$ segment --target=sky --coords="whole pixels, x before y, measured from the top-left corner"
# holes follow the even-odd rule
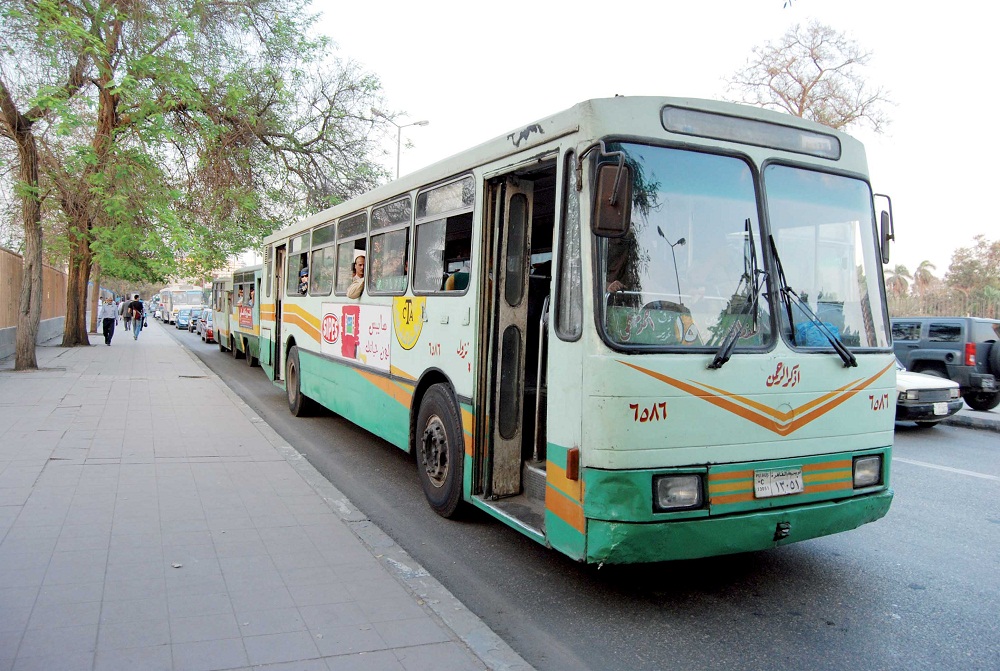
[[[992,123],[997,99],[985,65],[998,62],[993,52],[996,39],[985,0],[954,4],[837,0],[763,0],[646,1],[541,0],[510,4],[447,0],[355,2],[314,1],[312,10],[321,14],[316,30],[336,41],[338,58],[353,60],[381,79],[387,111],[400,113],[397,124],[428,120],[428,125],[403,128],[400,170],[403,175],[588,99],[627,95],[654,95],[721,99],[726,91],[725,78],[742,68],[754,47],[779,40],[790,27],[816,19],[850,37],[873,54],[865,73],[872,85],[885,87],[893,104],[887,109],[892,122],[881,136],[861,127],[847,131],[866,144],[873,190],[892,197],[896,236],[889,265],[904,264],[911,272],[925,259],[935,264],[937,277],[944,276],[956,248],[971,246],[976,233],[997,240],[997,220],[991,197],[998,170],[985,160],[1000,154],[1000,136]],[[396,171],[396,133],[386,140],[385,167]]]

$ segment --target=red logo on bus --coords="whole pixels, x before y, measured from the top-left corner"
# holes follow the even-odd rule
[[[336,343],[340,337],[340,328],[339,321],[336,315],[331,313],[328,313],[324,315],[322,323],[322,337],[325,342],[330,343]]]

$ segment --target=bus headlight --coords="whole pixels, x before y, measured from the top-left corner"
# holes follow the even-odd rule
[[[879,484],[881,480],[882,460],[882,455],[869,455],[867,456],[855,457],[853,461],[853,484],[854,488],[860,488],[867,487]]]
[[[682,475],[666,475],[658,476],[653,479],[654,507],[656,511],[666,511],[699,508],[703,505],[703,489],[700,474],[684,474]]]

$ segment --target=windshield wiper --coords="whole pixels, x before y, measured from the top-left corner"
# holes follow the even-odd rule
[[[778,276],[779,292],[786,307],[787,314],[791,328],[791,339],[793,345],[797,345],[795,324],[792,312],[792,304],[793,298],[796,306],[808,317],[810,321],[824,336],[844,362],[844,367],[857,367],[857,358],[847,348],[839,338],[812,310],[787,283],[773,236],[772,234],[769,238]]]
[[[753,232],[749,217],[745,221],[745,231],[747,235],[748,244],[745,248],[744,265],[744,272],[733,295],[739,295],[741,287],[746,283],[746,289],[749,300],[745,303],[727,332],[712,362],[708,365],[708,369],[719,369],[729,360],[737,342],[743,335],[741,319],[749,313],[752,317],[752,332],[756,332],[758,325],[758,313],[759,295],[767,276],[767,272],[758,269]]]

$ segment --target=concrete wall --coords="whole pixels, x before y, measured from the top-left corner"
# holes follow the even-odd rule
[[[57,317],[53,318],[41,320],[39,327],[39,332],[36,341],[39,345],[51,339],[62,337],[64,329],[65,317]],[[6,328],[0,328],[0,359],[14,356],[15,351],[16,341],[16,327],[10,327]]]

